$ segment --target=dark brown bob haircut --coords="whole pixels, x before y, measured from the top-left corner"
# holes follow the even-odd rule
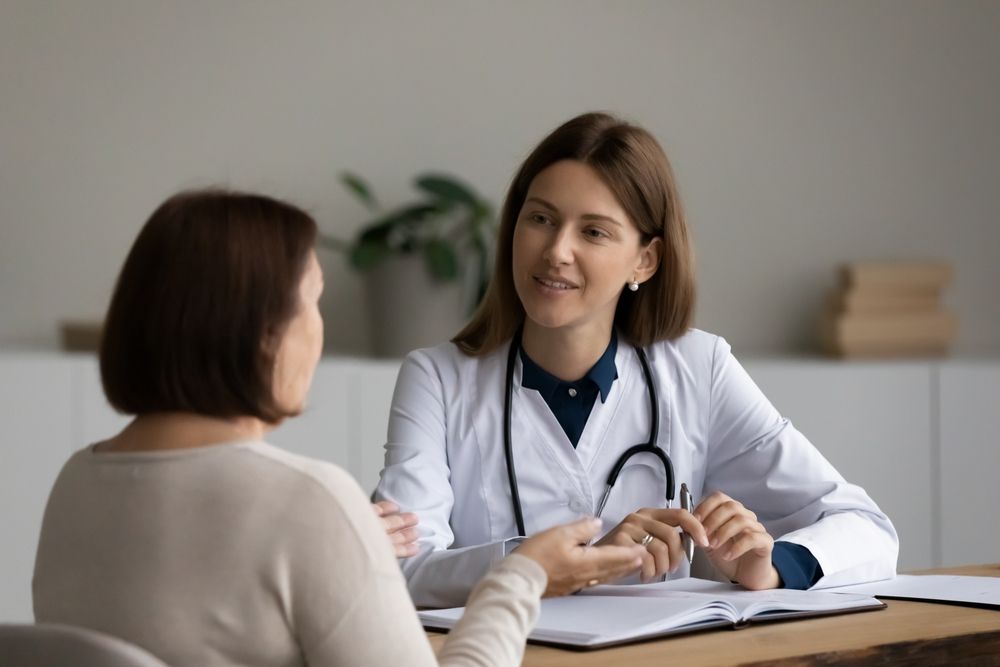
[[[299,306],[298,287],[317,237],[316,222],[307,214],[294,206],[265,196],[214,189],[180,192],[159,206],[142,228],[126,259],[111,299],[100,347],[101,378],[108,401],[118,411],[129,414],[184,411],[217,417],[252,416],[273,424],[290,415],[274,399],[272,381],[275,356],[282,333]]]
[[[656,341],[675,339],[687,331],[693,317],[695,297],[693,255],[686,221],[672,169],[662,147],[648,131],[604,113],[587,113],[572,119],[553,131],[531,152],[514,177],[502,208],[493,275],[485,296],[470,323],[451,340],[467,355],[485,355],[511,338],[524,319],[524,310],[515,290],[512,271],[512,250],[514,230],[531,183],[540,172],[559,161],[574,160],[590,166],[609,187],[640,232],[644,244],[660,237],[663,243],[661,261],[656,273],[635,292],[623,290],[616,309],[615,324],[625,339],[634,346],[646,346]]]

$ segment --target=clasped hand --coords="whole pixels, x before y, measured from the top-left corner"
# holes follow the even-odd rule
[[[397,558],[406,558],[416,555],[419,549],[416,543],[419,535],[416,529],[418,518],[416,514],[408,512],[401,512],[399,506],[390,501],[380,501],[372,504],[375,513],[381,520],[384,529],[390,540]]]
[[[757,590],[776,588],[781,581],[771,562],[774,541],[754,513],[735,500],[720,492],[715,492],[703,499],[694,510],[644,508],[630,514],[596,544],[622,546],[646,543],[640,570],[642,581],[650,581],[664,574],[676,571],[685,559],[680,530],[685,532],[704,550],[710,561],[724,576],[748,589]]]

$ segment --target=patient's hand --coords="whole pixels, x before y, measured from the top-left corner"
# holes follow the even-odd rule
[[[633,573],[641,567],[644,548],[634,543],[629,546],[610,545],[598,546],[588,546],[591,539],[596,536],[601,527],[601,520],[592,518],[583,518],[571,523],[557,526],[533,535],[518,546],[515,552],[533,559],[545,569],[548,579],[544,597],[567,595],[586,587],[615,580]]]
[[[407,512],[402,513],[397,505],[389,501],[380,501],[373,504],[373,509],[380,518],[394,548],[396,557],[403,558],[415,555],[419,551],[416,542],[418,534],[415,528],[418,522],[417,514]]]

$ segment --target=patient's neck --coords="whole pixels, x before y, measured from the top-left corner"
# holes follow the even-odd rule
[[[94,450],[101,452],[148,451],[185,449],[241,440],[261,440],[272,427],[261,420],[253,417],[219,418],[191,413],[174,412],[139,415],[117,435],[97,445]]]

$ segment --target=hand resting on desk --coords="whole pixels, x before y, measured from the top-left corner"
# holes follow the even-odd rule
[[[702,500],[693,512],[695,518],[700,521],[708,537],[709,545],[705,552],[711,562],[724,576],[750,590],[776,589],[780,583],[780,577],[772,564],[773,538],[758,520],[756,515],[739,502],[720,492],[714,492]]]

